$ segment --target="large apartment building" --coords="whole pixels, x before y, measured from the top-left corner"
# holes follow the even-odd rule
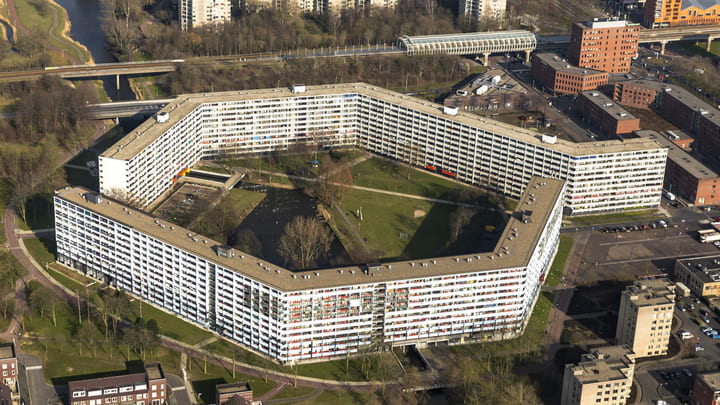
[[[556,93],[575,94],[588,90],[593,90],[608,83],[609,73],[570,65],[567,61],[552,53],[535,53],[532,58],[531,63],[531,69],[532,77],[545,87]]]
[[[624,73],[629,72],[632,60],[637,54],[639,35],[639,25],[633,25],[623,20],[600,20],[596,19],[581,23],[575,23],[572,27],[570,45],[568,51],[568,59],[572,64],[582,68],[587,68],[612,73]]]
[[[201,159],[212,159],[222,155],[258,154],[285,150],[293,144],[303,143],[327,147],[355,146],[373,153],[436,171],[466,182],[479,185],[516,198],[521,196],[532,176],[559,178],[569,182],[564,204],[568,214],[588,214],[658,206],[660,199],[667,151],[650,139],[611,140],[598,142],[573,143],[447,107],[443,110],[441,106],[363,83],[278,89],[183,95],[164,108],[155,119],[148,120],[99,156],[99,181],[101,194],[124,197],[141,206],[146,206],[167,192],[179,176]]]
[[[506,11],[506,0],[459,0],[459,14],[478,21],[485,19],[504,19]]]
[[[361,266],[305,271],[289,271],[157,218],[81,188],[66,188],[57,191],[55,197],[55,223],[58,261],[141,298],[181,317],[282,362],[322,359],[356,353],[364,347],[387,347],[436,342],[458,343],[509,338],[522,334],[558,245],[565,181],[533,177],[494,249],[490,252]]]
[[[644,13],[644,24],[649,28],[663,28],[681,25],[711,25],[720,23],[720,0],[647,0],[645,4]]]
[[[720,183],[720,177],[716,172],[678,145],[682,145],[685,141],[671,138],[672,134],[680,138],[673,131],[666,136],[650,130],[635,131],[638,136],[649,137],[668,149],[668,156],[664,182],[664,189],[681,196],[692,204],[700,206],[720,204],[720,191],[718,187]]]
[[[595,348],[591,353],[582,355],[581,360],[578,364],[566,364],[563,381],[561,405],[624,405],[630,395],[635,366],[635,355],[631,349],[625,345]]]
[[[181,30],[187,30],[191,28],[214,23],[222,23],[230,20],[231,16],[231,0],[178,0],[178,17]]]
[[[586,123],[602,135],[609,138],[614,138],[620,135],[632,134],[632,132],[640,129],[640,121],[639,119],[599,91],[592,90],[590,91],[583,91],[576,99],[575,107],[577,112],[581,115]]]
[[[673,316],[675,297],[675,287],[673,283],[665,279],[651,279],[638,281],[624,290],[621,297],[616,333],[616,345],[628,345],[633,351],[637,358],[662,355],[667,353]]]

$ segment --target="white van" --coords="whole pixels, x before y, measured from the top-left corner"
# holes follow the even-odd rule
[[[681,338],[682,339],[684,340],[693,338],[693,336],[689,331],[685,330],[680,330],[678,333]]]

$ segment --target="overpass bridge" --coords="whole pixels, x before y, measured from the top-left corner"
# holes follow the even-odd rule
[[[158,99],[156,100],[127,101],[93,104],[88,106],[88,111],[91,116],[96,119],[113,119],[127,117],[131,117],[139,114],[150,115],[155,113],[175,99]]]

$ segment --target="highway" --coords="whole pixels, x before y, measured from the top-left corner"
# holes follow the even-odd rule
[[[116,118],[129,117],[140,114],[150,115],[155,113],[175,99],[160,99],[156,100],[151,100],[129,101],[116,102],[88,105],[88,112],[96,119],[112,119]]]

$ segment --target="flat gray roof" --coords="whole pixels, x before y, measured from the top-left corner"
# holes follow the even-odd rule
[[[445,257],[401,261],[384,264],[366,274],[364,267],[356,266],[329,269],[292,271],[271,264],[262,259],[240,252],[233,257],[220,257],[216,252],[221,243],[112,200],[105,199],[98,204],[86,200],[83,195],[89,191],[82,187],[68,187],[56,191],[56,196],[104,216],[166,243],[183,249],[199,257],[284,291],[305,290],[356,284],[361,284],[492,270],[525,267],[549,218],[551,209],[561,196],[564,180],[532,177],[518,205],[518,210],[532,210],[531,221],[524,223],[517,211],[507,223],[497,245],[493,251]]]
[[[625,80],[618,83],[621,84],[626,84],[638,86],[659,90],[663,90],[667,88],[673,88],[676,86],[659,81],[643,79],[632,79],[630,80]]]
[[[576,379],[584,384],[589,383],[595,383],[607,381],[622,380],[628,379],[627,368],[634,364],[635,355],[629,347],[625,345],[620,345],[616,346],[608,346],[593,349],[591,353],[583,355],[581,361],[575,365],[569,364],[566,366],[574,372]]]
[[[709,120],[720,127],[720,110],[714,106],[706,102],[693,94],[689,91],[682,87],[677,85],[675,85],[666,87],[664,97],[670,97],[675,99],[692,109],[700,113],[704,118]]]
[[[603,75],[608,76],[609,73],[586,68],[582,68],[572,65],[568,61],[553,53],[538,53],[533,56],[535,57],[552,68],[557,71],[583,76],[598,75]]]
[[[701,162],[695,158],[689,153],[675,144],[668,138],[664,135],[652,130],[634,131],[638,136],[645,137],[654,140],[664,147],[668,149],[668,159],[672,161],[696,178],[701,179],[708,179],[717,178],[718,174]]]
[[[634,120],[638,118],[636,117],[620,105],[599,91],[596,90],[582,91],[580,95],[619,121],[630,120]]]
[[[361,94],[431,115],[477,128],[502,136],[542,147],[572,156],[581,156],[659,149],[660,145],[649,139],[638,138],[634,139],[576,143],[560,139],[554,144],[542,143],[542,135],[530,130],[462,111],[454,116],[443,114],[443,106],[365,83],[350,83],[333,85],[307,86],[304,94],[294,94],[287,88],[181,95],[160,111],[171,113],[167,123],[159,123],[153,118],[147,120],[104,152],[100,156],[122,160],[129,160],[157,139],[177,122],[203,103],[210,103],[240,100],[274,99],[339,94]]]
[[[710,256],[704,256],[691,258],[679,259],[678,263],[687,269],[697,277],[704,283],[712,283],[720,281],[720,255],[712,255]]]
[[[666,279],[648,279],[646,280],[638,280],[624,290],[623,294],[636,297],[636,299],[632,300],[633,304],[638,307],[661,305],[674,303],[675,292],[675,288],[674,284]]]

